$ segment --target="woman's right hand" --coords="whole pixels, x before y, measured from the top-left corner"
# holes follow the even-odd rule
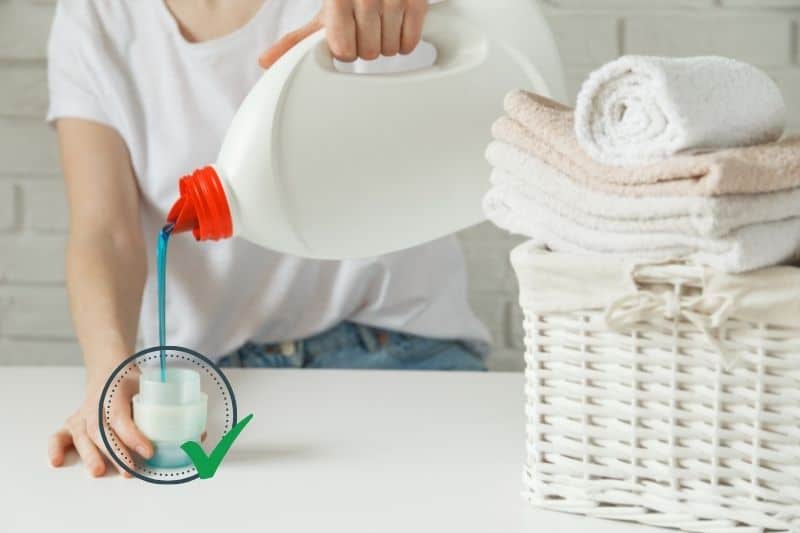
[[[422,37],[423,26],[428,10],[428,0],[323,0],[319,13],[306,25],[284,36],[260,56],[259,61],[262,68],[267,69],[292,48],[304,39],[323,28],[327,29],[327,41],[332,54],[341,61],[352,62],[359,58],[366,60],[375,60],[382,54],[389,57],[399,54],[409,55],[418,45]]]
[[[75,413],[68,417],[63,427],[50,438],[48,448],[49,461],[53,467],[62,467],[67,452],[74,447],[92,477],[99,477],[105,474],[107,467],[104,457],[115,466],[125,478],[133,477],[110,457],[100,436],[98,414],[99,400],[107,376],[88,379],[85,400]],[[153,446],[135,425],[132,418],[131,401],[138,390],[138,375],[132,372],[122,380],[111,403],[110,426],[122,448],[122,453],[117,453],[118,458],[125,454],[128,459],[127,464],[132,469],[136,468],[131,461],[131,450],[143,458],[150,458],[153,453]]]

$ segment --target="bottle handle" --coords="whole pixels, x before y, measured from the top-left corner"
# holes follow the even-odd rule
[[[498,14],[491,24],[483,25],[475,20],[477,10],[474,3],[457,0],[444,0],[430,5],[423,30],[422,40],[434,46],[437,53],[435,62],[429,67],[402,72],[374,74],[343,72],[336,67],[333,56],[325,40],[326,30],[321,30],[310,36],[279,60],[273,68],[277,78],[281,77],[287,84],[300,64],[305,64],[304,78],[308,81],[308,76],[320,83],[332,76],[339,77],[354,85],[365,84],[388,84],[429,81],[438,78],[454,76],[469,71],[484,69],[486,75],[492,75],[493,70],[487,61],[492,53],[501,50],[503,54],[513,57],[519,68],[524,71],[534,90],[550,97],[556,96],[536,61],[517,47],[519,43],[513,39],[507,42],[503,38],[492,34],[507,14]],[[486,15],[491,18],[495,16],[489,10]]]
[[[532,0],[515,0],[500,11],[494,12],[494,7],[484,5],[485,0],[443,0],[430,5],[423,30],[422,39],[435,47],[437,54],[434,64],[426,68],[402,72],[377,74],[363,74],[340,71],[335,65],[333,56],[325,40],[326,32],[324,28],[303,40],[285,54],[269,69],[268,76],[277,87],[287,85],[302,63],[306,67],[305,75],[322,82],[330,76],[349,77],[352,83],[393,83],[425,80],[434,77],[441,77],[482,67],[489,76],[492,71],[486,60],[494,50],[513,58],[516,64],[525,74],[533,90],[553,99],[564,98],[563,72],[552,35],[545,22],[540,24],[536,18],[540,16],[534,5],[527,4]],[[528,11],[535,24],[521,21],[516,13]],[[532,37],[530,32],[540,32]]]

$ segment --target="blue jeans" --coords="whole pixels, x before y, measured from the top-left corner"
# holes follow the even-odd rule
[[[362,369],[486,371],[486,366],[481,356],[460,341],[435,339],[382,330],[349,322],[344,322],[328,330],[303,340],[291,343],[271,344],[258,344],[250,342],[231,353],[219,359],[219,365],[225,367]]]

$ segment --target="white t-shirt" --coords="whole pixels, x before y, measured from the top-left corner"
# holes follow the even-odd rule
[[[320,0],[268,0],[249,23],[225,37],[201,43],[186,42],[163,0],[60,0],[49,43],[50,120],[74,116],[114,127],[127,144],[140,191],[142,224],[148,247],[149,274],[141,311],[140,338],[145,346],[158,345],[155,263],[156,237],[176,196],[178,177],[215,160],[227,127],[242,100],[262,73],[256,56],[283,35],[307,22],[319,10]],[[278,254],[237,238],[221,242],[199,243],[185,233],[170,240],[167,276],[167,344],[183,345],[216,358],[249,341],[272,342],[300,339],[332,327],[343,320],[430,337],[459,339],[485,344],[489,336],[468,305],[465,266],[457,241],[451,237],[402,252],[371,259],[338,262],[309,260]]]

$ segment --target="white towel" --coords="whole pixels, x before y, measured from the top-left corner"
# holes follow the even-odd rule
[[[789,189],[785,192],[747,195],[728,195],[716,197],[679,196],[675,197],[623,197],[594,191],[581,186],[553,167],[505,143],[494,141],[487,147],[486,158],[492,166],[503,171],[491,174],[494,185],[513,185],[522,196],[529,197],[577,223],[596,230],[626,233],[681,233],[709,237],[723,236],[736,229],[756,223],[777,221],[800,216],[800,188]]]
[[[777,222],[751,225],[738,230],[723,238],[707,238],[675,233],[622,233],[596,230],[583,226],[520,194],[512,185],[492,186],[484,198],[483,207],[488,219],[498,226],[512,233],[523,235],[544,243],[553,250],[582,254],[606,254],[627,255],[656,260],[686,258],[725,272],[742,272],[796,260],[800,248],[800,217]]]
[[[602,67],[591,74],[580,91],[575,112],[575,126],[578,139],[585,151],[596,160],[611,165],[632,166],[682,153],[694,153],[729,147],[746,146],[774,141],[780,138],[785,128],[786,108],[780,89],[765,73],[753,66],[731,59],[719,57],[665,58],[637,56],[625,56]]]

